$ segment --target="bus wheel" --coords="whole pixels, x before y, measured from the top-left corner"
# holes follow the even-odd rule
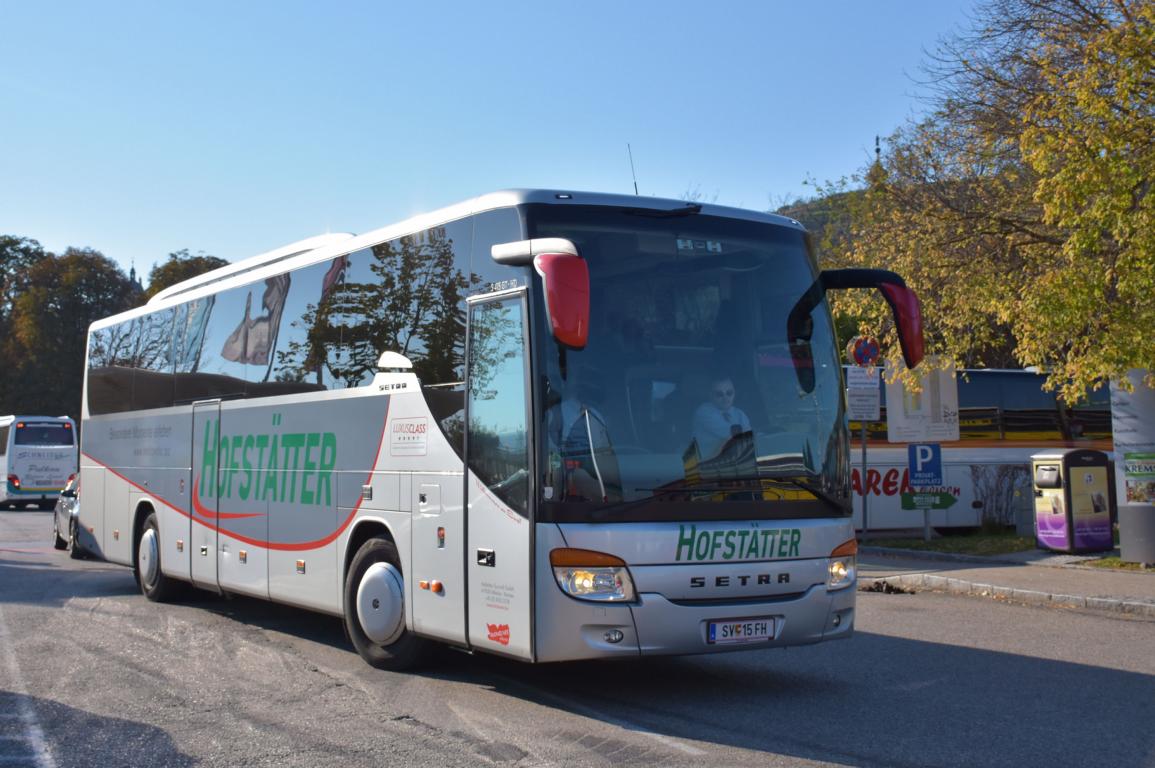
[[[176,582],[163,574],[161,568],[159,532],[155,513],[150,513],[145,522],[138,547],[135,570],[135,575],[143,593],[150,601],[164,602],[174,597],[177,587]]]
[[[373,538],[363,543],[352,561],[346,580],[344,594],[344,619],[347,632],[355,648],[365,661],[376,668],[390,670],[403,670],[418,664],[428,644],[405,628],[404,582],[395,545],[382,538]]]

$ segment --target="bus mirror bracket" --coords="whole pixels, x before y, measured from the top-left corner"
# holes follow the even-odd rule
[[[827,291],[832,289],[877,288],[890,306],[895,322],[904,359],[908,368],[915,368],[924,358],[924,338],[920,303],[915,293],[907,287],[903,278],[891,271],[878,269],[838,269],[823,270],[790,311],[787,321],[787,336],[797,376],[804,391],[812,391],[814,386],[814,370],[810,342],[813,331],[812,311],[823,299]]]
[[[587,346],[590,312],[590,290],[588,264],[580,255],[576,246],[572,241],[562,238],[540,238],[493,245],[490,254],[496,263],[513,266],[524,266],[532,264],[543,283],[547,318],[553,337],[564,347],[580,350]]]

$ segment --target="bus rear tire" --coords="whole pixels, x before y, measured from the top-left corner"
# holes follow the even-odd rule
[[[138,545],[134,569],[134,574],[144,596],[153,602],[165,602],[173,599],[176,595],[180,585],[162,572],[161,566],[159,530],[155,512],[149,514],[144,523]]]
[[[347,634],[360,656],[374,668],[395,671],[409,669],[420,663],[428,648],[428,642],[416,636],[405,627],[404,584],[398,555],[393,543],[383,538],[372,538],[364,543],[356,553],[346,577],[344,593],[344,621]]]

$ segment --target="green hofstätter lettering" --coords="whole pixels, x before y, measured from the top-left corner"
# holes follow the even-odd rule
[[[803,530],[796,528],[759,528],[755,526],[737,529],[698,530],[695,524],[680,524],[675,557],[675,561],[716,561],[796,558],[800,556],[800,546]]]
[[[219,419],[205,424],[199,491],[201,498],[230,499],[235,495],[242,501],[248,500],[296,504],[332,506],[333,471],[337,456],[337,440],[334,433],[326,432],[220,435]]]

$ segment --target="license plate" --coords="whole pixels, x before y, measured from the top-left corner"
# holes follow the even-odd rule
[[[775,619],[771,617],[718,621],[709,621],[707,629],[707,643],[712,644],[733,644],[763,642],[771,640],[775,637]]]

